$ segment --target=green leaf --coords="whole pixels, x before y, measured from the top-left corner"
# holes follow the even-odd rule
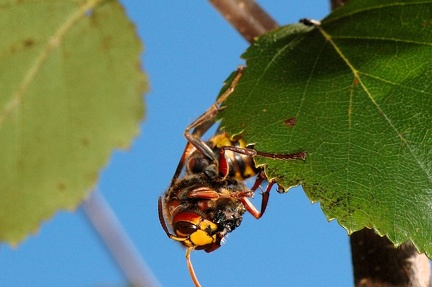
[[[0,20],[2,28],[0,67],[0,151],[2,158],[0,165],[0,240],[15,244],[24,238],[28,233],[36,231],[39,224],[59,209],[74,209],[94,185],[101,167],[106,164],[113,148],[126,148],[134,135],[138,134],[139,123],[143,116],[142,94],[146,87],[145,77],[140,71],[139,55],[142,49],[133,27],[127,18],[121,6],[115,1],[76,1],[1,1],[2,13]]]
[[[278,153],[307,152],[306,160],[283,161],[256,157],[258,163],[267,165],[266,174],[285,187],[301,184],[312,202],[319,202],[328,219],[336,219],[350,233],[365,227],[373,228],[397,244],[412,240],[419,250],[432,256],[432,11],[432,1],[383,1],[353,0],[324,19],[320,27],[308,27],[301,24],[288,26],[269,33],[259,39],[244,55],[248,65],[234,93],[229,97],[221,114],[222,124],[230,134],[242,133],[247,142],[254,143],[257,150]]]

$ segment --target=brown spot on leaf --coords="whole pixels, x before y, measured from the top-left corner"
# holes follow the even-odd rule
[[[89,139],[85,138],[82,138],[81,140],[81,144],[84,146],[88,146],[90,144]]]
[[[112,49],[113,43],[112,45],[113,40],[112,42],[112,37],[107,37],[103,38],[103,39],[101,43],[101,49],[105,51]]]
[[[25,39],[23,43],[24,45],[24,47],[29,47],[33,46],[35,42],[34,43],[34,39],[28,38],[30,39]]]
[[[64,192],[66,189],[67,188],[65,183],[61,182],[60,181],[57,185],[57,189],[61,192]]]
[[[359,83],[359,78],[357,77],[355,77],[353,82],[353,86],[357,86]]]
[[[293,117],[294,118],[290,118],[283,121],[283,123],[285,126],[292,127],[296,124],[297,120],[297,118]]]

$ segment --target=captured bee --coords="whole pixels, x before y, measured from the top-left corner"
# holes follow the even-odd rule
[[[270,191],[273,185],[278,183],[270,179],[266,188],[262,194],[261,206],[259,211],[249,199],[266,179],[263,167],[256,166],[253,159],[254,155],[278,159],[305,159],[306,153],[302,151],[294,154],[276,154],[257,151],[252,146],[248,146],[241,137],[230,138],[225,132],[219,132],[207,142],[200,140],[204,133],[214,124],[216,115],[222,107],[219,107],[234,90],[244,71],[244,67],[239,67],[235,76],[229,87],[209,109],[186,128],[184,134],[188,142],[187,143],[168,190],[158,199],[158,211],[160,223],[169,238],[179,242],[187,248],[186,258],[189,271],[195,286],[201,286],[194,271],[190,258],[191,250],[203,250],[207,252],[212,252],[220,247],[226,235],[240,226],[244,213],[248,212],[253,216],[258,219],[264,214],[269,198]],[[255,181],[251,188],[247,187],[244,181],[251,177],[255,177]]]

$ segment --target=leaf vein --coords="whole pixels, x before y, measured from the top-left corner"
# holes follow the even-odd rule
[[[394,42],[410,44],[414,44],[426,46],[432,46],[432,43],[415,41],[411,40],[407,40],[394,38],[376,37],[363,37],[345,36],[332,36],[331,35],[332,39],[353,40],[366,40],[383,41]]]
[[[395,2],[384,4],[373,6],[369,6],[363,9],[359,9],[351,12],[349,13],[343,13],[345,14],[338,16],[340,17],[333,17],[328,20],[324,20],[321,24],[325,24],[338,21],[345,18],[350,18],[354,15],[363,13],[367,12],[369,13],[374,10],[380,10],[400,6],[412,6],[427,5],[431,5],[432,1],[414,1],[409,3],[403,2]]]
[[[399,87],[413,91],[413,92],[422,93],[422,94],[432,96],[432,93],[428,91],[416,89],[415,87],[411,86],[402,85],[402,84],[394,82],[371,74],[359,71],[359,74],[381,81],[387,84]]]
[[[88,13],[88,11],[99,5],[103,0],[90,0],[85,3],[60,26],[53,36],[49,38],[45,46],[28,70],[18,87],[17,91],[13,94],[10,101],[5,106],[0,116],[0,128],[2,127],[4,122],[12,113],[15,110],[19,107],[27,90],[41,68],[48,58],[52,51],[58,47],[66,33],[83,17]]]
[[[373,104],[377,109],[379,113],[383,116],[385,120],[389,125],[395,132],[398,137],[403,144],[408,150],[417,164],[423,171],[426,175],[428,181],[432,183],[432,176],[428,170],[426,166],[417,156],[413,149],[407,140],[402,133],[398,131],[396,127],[390,118],[386,114],[379,105],[374,98],[372,94],[367,87],[363,82],[359,76],[360,72],[356,69],[345,55],[339,48],[333,40],[334,39],[319,26],[316,26],[319,30],[335,50],[336,52],[346,64],[353,73],[354,77],[363,88],[368,97]]]

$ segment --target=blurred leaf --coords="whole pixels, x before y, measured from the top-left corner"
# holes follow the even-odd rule
[[[231,134],[242,133],[247,142],[254,143],[257,150],[278,153],[308,152],[306,161],[285,161],[257,157],[257,163],[267,164],[267,175],[286,187],[301,184],[311,200],[320,203],[328,219],[335,219],[351,233],[364,227],[374,228],[379,234],[388,236],[394,243],[399,244],[411,239],[420,250],[432,255],[432,41],[432,1],[381,1],[353,0],[323,20],[321,27],[308,27],[301,24],[288,26],[269,33],[259,39],[243,56],[247,61],[247,68],[235,91],[224,104],[228,107],[221,113],[222,125]]]
[[[0,83],[1,87],[0,102],[0,152],[2,156],[0,167],[0,239],[16,244],[30,232],[36,231],[39,224],[60,208],[73,209],[94,185],[101,167],[106,164],[113,148],[127,148],[133,136],[138,133],[139,123],[143,116],[142,94],[146,86],[145,76],[140,72],[139,56],[141,49],[135,30],[127,18],[121,6],[115,1],[1,1],[2,15],[0,19],[3,34],[0,44]]]

